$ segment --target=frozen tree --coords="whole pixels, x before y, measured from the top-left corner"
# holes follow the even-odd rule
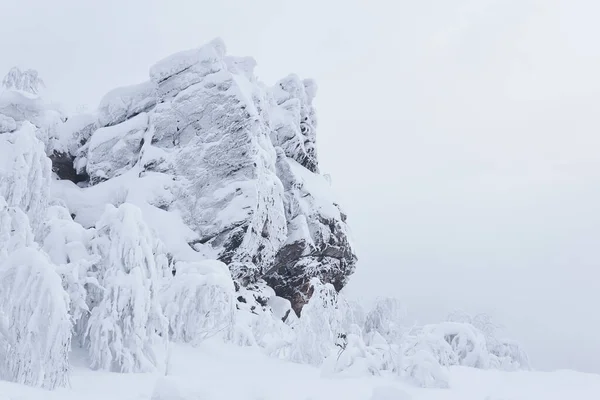
[[[35,233],[39,224],[43,219],[48,200],[51,171],[51,162],[46,156],[43,143],[36,136],[36,127],[26,121],[17,131],[0,135],[0,196],[4,197],[9,206],[20,207],[28,216]]]
[[[329,355],[331,350],[334,346],[339,334],[341,334],[341,315],[338,305],[337,293],[334,287],[330,284],[324,284],[317,278],[313,278],[311,282],[313,293],[308,303],[303,307],[300,319],[294,329],[296,333],[295,341],[292,347],[290,358],[296,362],[318,365]]]
[[[161,301],[168,321],[171,340],[196,344],[209,337],[217,335],[227,336],[232,330],[235,306],[233,281],[226,265],[213,259],[200,262],[176,262],[176,276],[168,282],[161,296]]]
[[[31,247],[24,247],[11,253],[0,266],[0,315],[3,314],[6,339],[0,353],[0,373],[2,378],[19,383],[51,389],[68,385],[69,367],[68,360],[71,338],[71,322],[69,314],[69,299],[62,287],[60,278],[46,255]]]
[[[2,81],[3,88],[18,90],[33,94],[38,94],[45,85],[43,81],[39,76],[37,70],[29,69],[23,71],[16,67],[12,67]]]
[[[101,261],[97,266],[97,274],[98,280],[103,289],[102,297],[91,311],[87,332],[87,339],[92,367],[123,372],[143,372],[156,370],[163,362],[161,353],[156,350],[165,350],[168,337],[168,323],[162,312],[159,300],[159,285],[167,267],[167,257],[162,253],[161,244],[143,220],[141,210],[137,207],[125,202],[118,208],[108,204],[102,217],[96,225],[98,236],[92,240],[92,246],[101,257]]]

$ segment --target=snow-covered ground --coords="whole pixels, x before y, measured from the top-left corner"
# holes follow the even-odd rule
[[[396,378],[367,376],[358,378],[324,377],[319,368],[266,357],[258,348],[233,346],[214,339],[196,347],[173,345],[168,376],[164,377],[159,374],[124,374],[93,371],[87,368],[81,358],[76,357],[71,377],[71,388],[48,391],[0,381],[0,400],[151,400],[330,400],[334,399],[355,400],[576,400],[600,400],[600,375],[582,373],[571,371],[539,372],[525,371],[509,372],[458,367],[450,368],[450,389],[422,389],[400,381]]]

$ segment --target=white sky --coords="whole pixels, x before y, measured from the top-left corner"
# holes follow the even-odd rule
[[[47,96],[73,109],[83,105],[93,110],[103,94],[114,87],[144,81],[152,63],[176,51],[196,47],[218,35],[226,41],[230,54],[255,56],[260,77],[269,84],[291,72],[318,80],[319,141],[322,170],[333,175],[333,183],[349,216],[361,259],[349,292],[367,297],[383,294],[400,297],[420,322],[434,322],[453,308],[489,312],[529,349],[534,366],[545,369],[568,368],[600,372],[600,134],[600,24],[600,3],[592,0],[548,0],[292,1],[26,0],[0,0],[0,74],[14,65],[38,70],[48,86]]]

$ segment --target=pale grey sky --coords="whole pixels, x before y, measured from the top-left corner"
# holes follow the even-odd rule
[[[38,70],[48,86],[47,96],[73,109],[83,104],[93,110],[103,94],[114,87],[144,81],[152,63],[173,52],[195,47],[219,35],[226,41],[230,54],[255,56],[259,75],[268,84],[291,72],[318,80],[318,140],[322,169],[333,176],[334,185],[348,213],[361,258],[349,293],[369,297],[382,294],[400,297],[418,320],[431,323],[453,308],[489,312],[526,346],[536,367],[547,369],[568,368],[600,372],[600,157],[600,47],[599,4],[591,0],[540,0],[302,1],[160,1],[4,0],[0,6],[0,73],[15,65]]]

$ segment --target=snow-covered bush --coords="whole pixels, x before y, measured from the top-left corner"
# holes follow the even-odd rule
[[[338,307],[337,292],[331,284],[322,284],[318,278],[313,278],[311,281],[313,292],[309,302],[303,307],[301,316],[297,324],[294,328],[296,338],[292,346],[290,354],[290,359],[296,362],[316,365],[320,365],[323,361],[330,353],[341,331],[341,314]]]
[[[0,377],[19,383],[51,389],[68,385],[69,372],[68,355],[71,339],[71,322],[69,314],[69,299],[67,293],[63,290],[60,278],[46,255],[31,247],[25,247],[12,252],[5,261],[0,263],[0,313],[7,319],[6,324],[4,345],[0,350]]]
[[[163,314],[159,301],[160,280],[164,275],[164,271],[167,267],[167,259],[161,250],[161,244],[143,220],[141,210],[137,207],[126,203],[117,208],[109,204],[97,225],[98,236],[92,240],[92,247],[101,257],[101,262],[97,264],[96,274],[99,282],[103,289],[102,297],[91,311],[87,332],[87,340],[92,367],[124,372],[139,372],[152,371],[162,364],[161,355],[156,350],[164,350],[168,339],[168,323]]]
[[[449,388],[449,379],[447,369],[441,365],[434,355],[426,350],[420,349],[410,355],[403,357],[402,377],[417,386],[425,388]]]
[[[176,262],[176,274],[166,285],[161,295],[161,302],[166,316],[169,322],[169,328],[170,338],[175,341],[197,344],[209,337],[220,335],[224,337],[229,337],[233,324],[235,303],[234,298],[234,286],[227,266],[220,261],[212,260],[197,262]]]
[[[470,324],[465,324],[449,322],[427,325],[422,328],[423,334],[438,342],[446,341],[457,358],[449,360],[445,357],[438,359],[442,365],[451,365],[455,360],[459,365],[477,368],[486,369],[490,367],[490,359],[484,335],[478,330]]]
[[[367,346],[360,335],[353,333],[347,334],[339,334],[336,344],[337,349],[331,351],[330,355],[324,360],[322,370],[325,375],[334,374],[339,374],[347,376],[352,376],[379,375],[382,370],[382,355],[378,350],[373,347]]]
[[[520,344],[514,341],[506,339],[502,339],[497,341],[492,347],[488,345],[490,353],[492,354],[491,367],[507,371],[522,370],[526,370],[530,369],[529,357],[527,353]]]
[[[490,368],[507,370],[530,369],[528,355],[520,345],[515,341],[501,337],[502,326],[493,322],[491,317],[487,314],[481,313],[473,316],[463,311],[457,310],[452,313],[447,317],[448,321],[464,323],[470,324],[484,335],[487,349],[490,354]]]

